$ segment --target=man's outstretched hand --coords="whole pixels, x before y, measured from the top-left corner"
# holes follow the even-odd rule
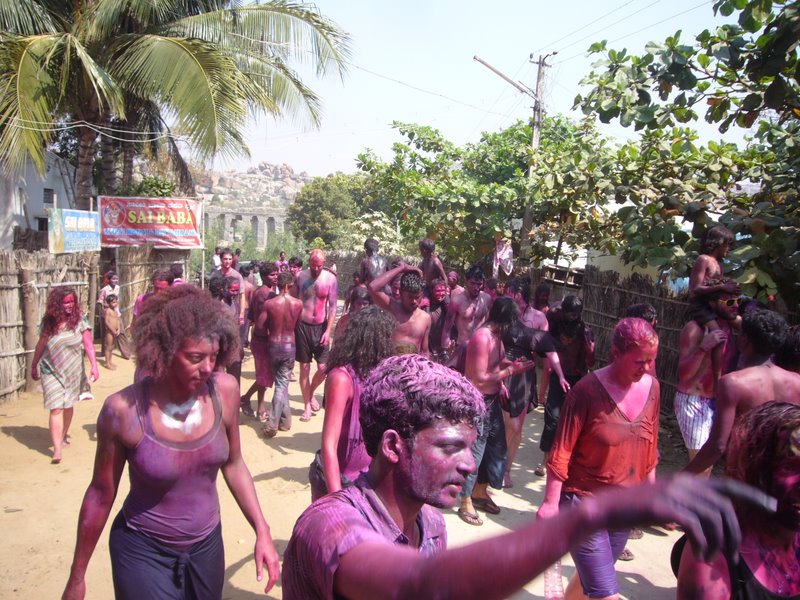
[[[591,500],[597,504],[586,508],[595,512],[602,528],[621,529],[647,525],[674,522],[681,524],[690,538],[697,553],[707,560],[721,550],[730,559],[735,559],[741,539],[741,531],[731,500],[748,503],[773,513],[778,505],[776,500],[760,490],[735,480],[722,478],[706,478],[680,473],[658,480],[654,483],[630,488],[620,488],[599,493]]]

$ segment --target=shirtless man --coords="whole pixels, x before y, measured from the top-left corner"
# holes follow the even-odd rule
[[[420,266],[425,287],[425,296],[429,297],[432,281],[438,278],[445,279],[446,275],[441,261],[435,253],[435,244],[433,240],[429,238],[425,238],[419,242],[419,248],[422,259]]]
[[[364,247],[366,255],[360,263],[359,271],[360,281],[367,286],[370,282],[384,273],[388,270],[388,263],[386,258],[377,254],[379,242],[373,238],[368,238],[364,243]]]
[[[418,268],[410,265],[400,265],[378,277],[368,284],[368,288],[375,304],[381,308],[390,312],[395,318],[397,322],[392,340],[395,346],[413,345],[422,356],[429,356],[429,344],[428,340],[431,323],[431,316],[419,307],[423,293],[422,274]],[[385,286],[398,276],[400,277],[400,300],[393,299],[383,291]]]
[[[300,366],[300,385],[304,403],[304,411],[300,421],[308,421],[320,408],[313,395],[316,388],[325,380],[326,366],[336,313],[338,294],[338,284],[336,276],[325,268],[325,253],[321,250],[315,249],[310,252],[308,269],[300,271],[295,280],[294,293],[304,303],[301,320],[296,329],[296,356]],[[313,379],[309,380],[312,359],[316,360],[318,366]]]
[[[263,284],[253,292],[248,317],[253,324],[251,335],[250,347],[254,362],[255,374],[255,381],[244,395],[240,399],[242,413],[251,417],[257,416],[262,422],[266,422],[268,414],[265,408],[265,394],[266,388],[271,387],[274,381],[268,350],[268,329],[258,326],[266,301],[277,294],[277,284],[278,270],[274,263],[264,261],[258,269]],[[251,397],[256,392],[258,404],[255,415],[252,410]]]
[[[451,271],[446,274],[447,276],[448,294],[452,297],[459,293],[464,291],[464,287],[460,286],[458,282],[459,278],[457,271]]]
[[[685,470],[695,473],[709,472],[726,450],[729,437],[735,421],[742,415],[768,402],[774,401],[800,403],[800,374],[783,369],[772,362],[771,357],[784,344],[789,326],[781,315],[765,309],[752,311],[743,317],[742,330],[738,338],[738,347],[744,362],[743,368],[722,376],[717,384],[716,409],[709,437]]]
[[[681,330],[679,342],[678,382],[674,403],[677,420],[691,461],[708,439],[714,419],[715,405],[715,383],[712,362],[712,353],[716,347],[721,347],[726,363],[730,364],[734,350],[734,344],[727,343],[731,332],[730,323],[737,317],[738,295],[726,291],[719,291],[703,296],[710,310],[714,312],[719,327],[714,330],[707,330],[692,319]],[[711,284],[716,285],[719,280],[710,280]]]
[[[446,318],[447,310],[450,300],[447,283],[440,279],[435,279],[432,283],[431,297],[427,309],[426,309],[431,318],[431,327],[429,335],[429,349],[431,359],[438,363],[445,364],[448,355],[446,350],[441,347],[442,331]]]
[[[501,405],[509,396],[502,380],[534,367],[533,361],[522,359],[512,362],[506,359],[502,339],[505,332],[519,316],[517,304],[510,298],[500,298],[491,308],[486,323],[477,329],[470,338],[467,348],[465,375],[483,396],[487,411],[486,418],[477,428],[478,436],[471,448],[478,470],[467,477],[461,493],[461,505],[457,514],[466,523],[477,526],[483,523],[476,512],[476,508],[490,514],[498,514],[501,510],[488,495],[487,485],[501,490],[505,472],[507,450]]]
[[[291,412],[288,399],[288,391],[289,375],[292,371],[295,359],[295,330],[300,320],[303,309],[303,303],[289,294],[289,290],[294,280],[291,274],[285,271],[278,274],[277,279],[279,294],[265,302],[257,323],[259,330],[268,330],[268,343],[267,347],[271,369],[275,383],[274,395],[268,419],[263,428],[264,435],[268,438],[274,437],[278,431],[289,431],[291,427]]]
[[[448,307],[447,316],[441,335],[441,347],[446,350],[450,349],[453,342],[450,336],[451,329],[455,323],[457,332],[456,348],[451,352],[451,362],[459,362],[459,355],[466,351],[466,346],[473,332],[484,323],[488,315],[491,304],[490,296],[481,290],[484,282],[484,275],[480,267],[474,266],[466,271],[466,287],[463,292],[451,297],[451,301]]]

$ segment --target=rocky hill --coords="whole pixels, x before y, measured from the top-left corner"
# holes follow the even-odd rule
[[[292,203],[301,187],[311,180],[312,176],[305,172],[297,173],[287,164],[275,165],[262,162],[256,167],[252,167],[245,172],[228,171],[224,172],[202,171],[194,173],[196,193],[212,206],[228,208],[253,208],[266,207],[278,209],[284,209]]]

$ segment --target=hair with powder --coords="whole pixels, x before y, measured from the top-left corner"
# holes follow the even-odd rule
[[[431,426],[440,418],[455,423],[463,422],[475,427],[483,418],[486,410],[482,395],[477,390],[464,376],[445,366],[433,362],[417,354],[407,354],[387,358],[374,369],[364,383],[361,393],[360,419],[366,450],[370,456],[375,457],[384,431],[395,430],[404,440],[411,440],[417,432]]]
[[[636,317],[628,317],[620,320],[614,328],[612,336],[612,347],[620,353],[625,353],[635,348],[642,347],[651,347],[658,344],[658,336],[652,325],[643,319]]]
[[[45,313],[41,323],[41,335],[49,337],[55,335],[58,331],[61,324],[65,324],[65,329],[70,330],[74,330],[78,325],[82,317],[80,301],[75,289],[70,286],[54,287],[48,296]],[[63,305],[63,300],[71,294],[74,299],[74,306],[71,314],[68,316],[64,310]]]

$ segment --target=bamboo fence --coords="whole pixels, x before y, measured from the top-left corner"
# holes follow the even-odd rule
[[[43,250],[35,251],[18,250],[14,251],[0,251],[0,402],[10,399],[28,382],[28,368],[40,322],[45,311],[48,294],[55,287],[70,285],[75,289],[83,311],[91,310],[90,289],[96,283],[97,253],[53,255]]]

